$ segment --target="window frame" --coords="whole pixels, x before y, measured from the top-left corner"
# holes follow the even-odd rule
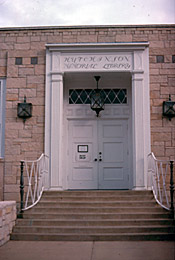
[[[6,80],[4,78],[0,78],[0,158],[4,158],[5,150],[5,109],[6,93]]]

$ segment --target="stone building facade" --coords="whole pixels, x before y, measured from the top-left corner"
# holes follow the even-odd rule
[[[140,46],[145,45],[148,50],[149,92],[150,125],[151,149],[155,154],[157,158],[169,160],[175,160],[175,117],[170,121],[166,118],[162,117],[162,102],[168,100],[170,94],[172,100],[175,101],[175,25],[146,25],[144,26],[88,26],[66,27],[9,28],[4,28],[0,29],[0,69],[1,91],[4,89],[5,108],[1,116],[1,123],[5,130],[4,135],[1,127],[1,147],[0,172],[0,191],[1,199],[8,200],[19,200],[20,164],[20,160],[33,160],[39,157],[41,153],[45,151],[45,137],[47,129],[45,127],[46,90],[47,78],[46,52],[51,50],[52,45],[58,48],[70,45],[76,49],[76,46],[100,46],[100,44],[110,47],[114,44],[123,48],[129,45],[130,50],[136,45]],[[24,95],[33,106],[32,117],[25,122],[17,117],[17,104],[24,101]]]

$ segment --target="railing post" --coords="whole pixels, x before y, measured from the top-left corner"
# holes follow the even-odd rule
[[[174,161],[170,161],[170,193],[171,201],[171,205],[170,209],[171,209],[172,216],[174,219],[174,206],[173,197],[174,189],[173,174],[173,165]]]
[[[18,218],[22,218],[23,216],[23,208],[24,200],[23,202],[24,192],[24,180],[23,176],[24,168],[24,161],[21,161],[20,170],[21,170],[20,181],[20,200],[21,198],[20,205],[20,213],[18,214]]]

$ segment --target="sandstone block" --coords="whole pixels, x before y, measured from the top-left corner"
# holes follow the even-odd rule
[[[168,156],[173,156],[171,157],[175,156],[175,149],[172,147],[167,147],[165,150],[165,155]]]
[[[19,67],[19,76],[33,75],[34,75],[34,68],[27,68]]]
[[[98,42],[116,42],[116,36],[98,36]]]
[[[165,95],[163,94],[169,95],[170,93],[169,87],[167,86],[161,86],[160,91],[161,95]]]
[[[18,99],[18,94],[8,94],[7,92],[6,99],[9,101],[17,101]]]
[[[159,75],[159,69],[150,69],[150,75]]]
[[[35,68],[35,75],[44,75],[45,73],[45,65],[36,65]]]
[[[8,139],[14,139],[18,138],[18,130],[10,129],[6,128],[5,137]]]
[[[1,43],[0,46],[0,50],[13,50],[14,48],[14,44],[8,43]]]
[[[31,89],[27,88],[25,89],[20,89],[19,92],[19,96],[22,97],[26,96],[27,100],[28,103],[28,98],[31,97],[36,97],[36,89]]]
[[[5,176],[4,180],[5,178],[4,182],[5,180],[5,184],[16,184],[16,176],[15,175],[11,175],[9,176]]]
[[[74,36],[65,36],[64,34],[63,39],[63,43],[76,43],[77,41],[76,37]]]
[[[162,83],[167,83],[168,81],[168,79],[166,75],[161,76],[159,75],[153,75],[155,76],[151,75],[150,76],[150,83],[159,83],[157,82]]]
[[[175,73],[175,68],[173,69],[169,69],[171,68],[167,69],[163,68],[165,69],[160,69],[160,74],[163,75],[173,75],[174,77]]]
[[[157,98],[157,99],[160,98],[160,91],[155,90],[151,90],[150,93],[150,97],[154,99]]]
[[[151,123],[152,128],[153,127],[158,127],[156,126],[161,127],[163,123],[162,124],[162,120],[152,120]]]
[[[0,77],[6,77],[6,67],[0,67]]]
[[[171,133],[163,133],[157,132],[159,133],[154,133],[153,136],[153,141],[164,141],[171,140]]]
[[[31,130],[27,130],[26,128],[25,130],[21,129],[23,130],[19,130],[19,138],[31,138],[32,136]]]
[[[30,41],[30,37],[26,36],[21,36],[23,37],[17,37],[17,43],[29,43]]]
[[[19,185],[14,184],[12,185],[5,185],[5,192],[11,192],[11,193],[15,192],[19,192]]]
[[[40,36],[31,36],[31,42],[35,41],[38,42],[40,41]]]
[[[42,75],[38,76],[27,76],[27,84],[39,84],[44,83],[44,76],[40,76]]]
[[[154,146],[153,144],[152,150],[156,157],[157,156],[164,156],[165,154],[165,150],[164,146],[159,146],[161,145],[157,146]]]
[[[8,88],[18,88],[16,89],[21,88],[25,88],[26,86],[26,78],[7,78],[7,83],[6,81],[7,87]]]
[[[164,48],[165,47],[164,42],[165,41],[159,41],[161,40],[157,41],[151,41],[150,44],[150,48]]]
[[[171,86],[175,86],[175,82],[174,77],[168,77],[168,85]]]
[[[45,42],[32,42],[31,45],[31,49],[34,50],[41,50],[45,49]]]
[[[16,50],[29,50],[30,48],[30,43],[16,43],[15,46],[14,46]]]
[[[153,90],[159,91],[160,89],[160,84],[159,83],[157,84],[152,84],[150,85],[150,89]]]
[[[115,41],[118,42],[132,42],[133,36],[131,35],[126,34],[128,35],[116,35],[116,37]]]

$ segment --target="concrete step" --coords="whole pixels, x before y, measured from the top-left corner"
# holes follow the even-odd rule
[[[114,234],[121,233],[147,233],[154,232],[169,233],[173,233],[174,231],[173,227],[165,226],[159,226],[155,225],[157,226],[143,226],[139,227],[135,226],[122,226],[118,227],[104,226],[103,227],[97,226],[81,226],[77,227],[71,226],[63,226],[59,227],[55,226],[54,227],[50,226],[30,226],[19,226],[14,228],[14,233],[42,233],[46,234],[47,233],[51,234],[52,233],[58,234],[61,233],[65,233],[92,234],[96,233],[94,234],[101,233],[99,234],[112,233],[110,234],[116,233]]]
[[[79,220],[83,219],[87,220],[92,219],[100,220],[105,219],[155,219],[159,218],[170,219],[170,215],[166,212],[162,213],[163,212],[150,213],[144,212],[143,214],[142,212],[136,213],[111,213],[97,213],[99,214],[93,213],[85,213],[87,214],[81,213],[71,213],[69,212],[65,214],[63,213],[49,213],[45,212],[44,214],[39,212],[37,213],[29,213],[29,211],[27,212],[25,212],[23,216],[24,219],[52,219],[50,220],[57,219],[63,219],[70,220],[75,219]]]
[[[141,195],[139,196],[151,195],[152,197],[152,191],[144,190],[137,191],[131,190],[75,190],[57,191],[52,191],[48,190],[50,191],[44,191],[43,196],[58,196],[62,195],[67,196],[68,194],[68,196],[72,195],[77,196],[95,196],[93,195],[100,196],[110,196],[123,195],[121,196],[128,195],[133,195],[131,196],[138,195],[136,196]]]
[[[128,201],[130,202],[124,201],[116,201],[110,202],[112,201],[104,202],[98,202],[94,201],[90,202],[89,201],[79,202],[74,202],[70,201],[64,202],[63,201],[57,202],[50,201],[46,202],[45,201],[41,201],[36,207],[43,207],[47,208],[54,207],[64,207],[64,208],[68,207],[72,207],[76,208],[76,207],[80,208],[91,207],[95,208],[106,207],[151,207],[157,206],[156,205],[155,201],[143,201],[145,202],[139,201]]]
[[[173,225],[173,220],[161,219],[144,219],[142,220],[138,219],[130,220],[132,219],[128,219],[122,220],[124,219],[115,220],[117,219],[107,220],[99,220],[93,219],[89,220],[85,219],[86,220],[74,219],[68,220],[62,219],[45,219],[47,220],[39,219],[18,219],[16,223],[17,225],[24,226],[56,226],[75,226],[73,227],[82,226],[143,226],[164,225],[168,226]]]
[[[49,201],[56,202],[61,202],[59,201],[68,202],[66,201],[71,202],[69,201],[76,202],[87,202],[85,201],[92,202],[103,202],[108,201],[112,202],[123,201],[141,201],[139,202],[147,201],[151,201],[151,199],[154,203],[155,201],[152,194],[148,195],[142,196],[133,195],[135,196],[124,195],[126,196],[119,195],[115,196],[84,196],[84,195],[80,197],[81,196],[69,195],[65,196],[61,195],[57,196],[51,195],[49,196],[45,195],[41,200],[41,202],[51,202]]]
[[[33,234],[25,234],[27,233],[13,234],[11,236],[11,240],[15,240],[20,241],[20,240],[25,241],[174,241],[174,234],[163,233],[159,232],[160,233],[155,232],[157,233],[136,233],[116,234],[60,234],[39,234],[41,233]]]
[[[35,207],[29,210],[26,214],[37,213],[79,213],[85,213],[83,214],[90,213],[140,213],[142,212],[156,213],[158,212],[163,213],[163,211],[161,208],[157,207],[116,207],[81,207],[58,207],[60,206],[55,207],[51,207],[45,208],[47,207],[40,207],[38,204],[38,207]]]

